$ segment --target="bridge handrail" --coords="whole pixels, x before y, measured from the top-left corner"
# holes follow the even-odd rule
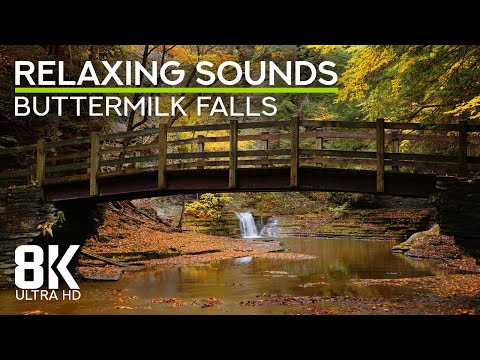
[[[233,120],[229,123],[180,126],[167,127],[163,124],[156,128],[110,134],[93,133],[90,137],[82,137],[52,142],[41,140],[35,145],[30,145],[0,149],[0,155],[6,155],[36,151],[36,164],[32,168],[0,173],[0,179],[25,177],[34,178],[40,186],[49,184],[90,179],[91,194],[95,195],[98,189],[97,180],[106,177],[152,171],[159,171],[159,186],[166,186],[165,170],[228,166],[230,187],[236,188],[236,169],[240,166],[250,166],[291,165],[291,186],[296,187],[299,162],[321,164],[357,164],[375,166],[377,170],[377,191],[383,192],[385,166],[391,166],[398,171],[399,166],[457,166],[459,176],[466,176],[469,168],[478,168],[480,157],[469,156],[467,149],[468,144],[480,144],[480,136],[468,136],[468,132],[480,132],[480,125],[469,124],[464,120],[456,124],[432,124],[385,122],[382,118],[374,122],[333,120],[322,121],[316,120],[300,120],[296,118],[288,121],[263,121],[241,122]],[[458,155],[400,153],[399,143],[404,140],[458,141]],[[327,150],[323,149],[323,138],[338,138],[376,140],[377,151],[359,151]],[[167,142],[167,133],[220,131],[224,130],[230,133],[226,136],[205,136],[199,135],[195,138],[171,140]],[[62,147],[84,145],[88,144],[91,149],[58,156],[47,156],[50,152]],[[109,146],[111,140],[124,140],[152,135],[151,143],[130,145],[125,140],[121,146]],[[290,133],[268,133],[240,135],[238,130],[245,129],[290,129]],[[261,140],[263,150],[238,150],[238,142]],[[197,144],[197,152],[167,152],[167,146]],[[229,151],[205,151],[205,143],[230,142]],[[268,149],[268,141],[290,139],[290,149]],[[425,135],[402,133],[398,130],[419,131],[447,131],[446,135],[431,134]],[[315,138],[315,149],[300,149],[300,140]],[[87,174],[47,177],[48,175],[87,169]],[[325,130],[325,128],[358,129],[370,130],[370,132],[353,132],[333,130]],[[157,166],[140,167],[136,165],[152,161],[159,161]],[[393,152],[385,152],[385,140],[392,141]],[[114,159],[102,159],[102,155],[119,154],[120,158]],[[135,169],[120,169],[118,166],[135,163]],[[183,160],[189,159],[194,161],[170,164],[166,160]],[[101,167],[114,167],[105,172],[101,172]],[[241,159],[246,157],[261,157],[258,159]],[[57,164],[67,161],[74,161],[67,164]],[[299,127],[306,129],[300,133]],[[290,156],[290,159],[277,157]],[[126,156],[133,152],[135,156]]]
[[[332,138],[363,139],[374,140],[377,135],[370,133],[328,131],[316,130],[318,131],[307,131],[300,133],[300,139],[317,138]],[[388,133],[384,136],[386,140],[396,140],[400,141],[407,140],[417,140],[438,141],[442,142],[449,141],[456,141],[458,136],[448,135],[430,135],[408,134],[396,134]],[[127,146],[123,146],[109,147],[100,149],[100,154],[104,155],[120,153],[130,153],[135,151],[154,150],[158,149],[158,141],[146,144],[139,144]],[[168,145],[179,145],[229,142],[229,136],[203,136],[189,139],[175,140],[168,141]],[[290,134],[284,133],[272,133],[268,134],[242,135],[238,136],[238,141],[254,141],[258,140],[265,141],[289,139]],[[82,151],[71,154],[46,158],[47,163],[60,162],[68,160],[81,159],[87,159],[90,155],[90,151]],[[480,137],[470,137],[467,143],[474,144],[480,144]],[[29,151],[32,151],[36,149],[36,145]]]
[[[320,128],[375,129],[376,122],[351,121],[337,120],[300,120],[300,126]],[[449,131],[459,132],[460,128],[460,124],[437,124],[385,122],[384,129],[407,130],[426,130]],[[193,125],[168,127],[168,133],[181,132],[191,132],[208,131],[229,130],[229,123],[219,124]],[[101,141],[124,139],[158,134],[158,128],[150,128],[134,131],[128,131],[110,134],[104,134],[99,137]],[[238,129],[273,128],[285,128],[290,126],[290,121],[253,121],[249,122],[238,123]],[[90,137],[78,137],[76,138],[45,143],[46,149],[49,149],[73,145],[90,144]],[[32,151],[36,150],[37,144],[13,147],[0,149],[0,155],[4,155]],[[372,138],[373,134],[355,133],[346,133],[345,138]],[[400,140],[415,139],[423,136],[412,134],[397,134]],[[169,141],[169,143],[176,144],[198,143],[200,139],[183,140]],[[203,142],[216,141],[229,141],[224,137],[205,137]],[[257,136],[265,136],[263,135],[246,135],[239,137],[239,141],[248,140],[255,140]],[[480,125],[472,125],[468,124],[467,132],[480,132]],[[324,132],[323,137],[343,137],[340,132]],[[452,136],[430,135],[431,139],[442,140],[446,140]],[[271,136],[280,136],[280,138],[288,137],[288,134],[268,134]],[[471,142],[480,143],[480,139],[475,139]],[[314,132],[304,132],[309,135]]]

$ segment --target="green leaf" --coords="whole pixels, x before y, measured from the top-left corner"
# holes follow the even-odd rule
[[[58,220],[61,224],[65,222],[66,220],[65,215],[63,211],[59,211],[57,212]]]

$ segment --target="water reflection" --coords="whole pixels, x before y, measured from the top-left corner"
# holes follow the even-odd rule
[[[314,238],[284,238],[282,244],[294,252],[315,255],[315,259],[297,261],[261,258],[248,256],[234,259],[172,269],[164,271],[147,271],[139,273],[130,273],[117,282],[104,283],[94,282],[84,282],[80,284],[82,299],[78,302],[21,302],[15,300],[14,290],[0,290],[0,313],[20,313],[28,309],[39,309],[51,313],[117,313],[115,289],[121,289],[124,295],[138,297],[127,304],[134,309],[122,313],[169,313],[174,314],[191,313],[282,313],[288,310],[277,307],[248,307],[238,305],[242,301],[254,299],[256,295],[266,293],[319,296],[343,296],[384,297],[409,296],[405,289],[382,285],[366,286],[355,286],[350,283],[349,279],[376,278],[397,278],[422,276],[454,272],[453,270],[439,269],[429,261],[407,258],[389,251],[395,243],[391,241],[374,241]],[[214,297],[220,299],[225,303],[221,306],[204,309],[199,307],[185,306],[175,307],[164,304],[153,304],[150,299],[167,297],[190,301]]]
[[[252,256],[248,256],[246,257],[242,257],[233,259],[233,264],[236,265],[246,265],[251,263],[253,259],[253,257]]]

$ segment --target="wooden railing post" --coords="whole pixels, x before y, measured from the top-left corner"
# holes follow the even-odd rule
[[[138,150],[134,152],[135,156],[135,157],[139,157],[142,156],[142,151]],[[137,169],[142,167],[142,162],[135,162],[135,168],[137,168]]]
[[[323,150],[323,137],[317,134],[316,136],[315,149],[318,150]],[[320,128],[316,128],[317,133],[318,132],[322,130]],[[322,166],[322,163],[316,163],[317,166]]]
[[[229,189],[233,189],[237,187],[237,177],[236,179],[237,171],[237,167],[238,145],[238,122],[235,120],[230,120],[230,143],[229,166]]]
[[[197,149],[198,152],[202,153],[205,151],[205,147],[204,136],[202,135],[198,135],[197,138],[198,138]],[[198,166],[198,169],[203,169],[204,167],[203,163],[205,162],[205,159],[201,158],[203,159],[199,159],[199,162],[203,164],[200,166]]]
[[[99,160],[100,162],[99,155],[100,150],[99,137],[99,133],[95,132],[91,134],[90,155],[90,196],[96,196],[99,194],[98,187],[97,175],[99,168]]]
[[[385,190],[384,185],[384,152],[385,138],[384,119],[379,117],[376,121],[376,158],[377,162],[376,177],[376,191],[382,194]]]
[[[291,146],[290,177],[290,187],[298,187],[298,176],[299,154],[299,117],[293,117],[291,121]]]
[[[458,135],[459,142],[459,152],[458,154],[459,158],[458,177],[467,177],[468,169],[468,123],[466,119],[459,120],[459,137]]]
[[[26,184],[27,186],[32,185],[32,183],[35,179],[35,165],[31,164],[33,165],[30,165],[30,170],[32,170],[32,171],[31,175],[27,176],[27,180],[26,178],[27,183]]]
[[[267,137],[269,133],[268,131],[261,131],[261,134],[262,136],[265,135],[265,137],[266,138],[262,139],[261,147],[261,150],[268,150],[269,144],[268,138]],[[267,163],[260,165],[263,167],[268,167],[268,165]],[[265,155],[264,158],[266,160],[268,160],[268,155]]]
[[[37,142],[36,163],[36,178],[37,184],[40,188],[42,186],[45,180],[45,169],[46,157],[45,144],[45,140],[41,139],[40,138]]]
[[[158,170],[158,189],[167,189],[166,172],[165,174],[167,159],[167,124],[163,123],[159,125],[159,137]]]
[[[391,134],[392,134],[392,153],[399,153],[400,151],[400,142],[398,138],[398,136],[400,132],[399,130],[393,130]],[[399,166],[397,165],[393,165],[392,167],[392,171],[397,172],[399,171]]]

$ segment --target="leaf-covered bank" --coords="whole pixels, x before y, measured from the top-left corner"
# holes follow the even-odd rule
[[[243,256],[250,256],[282,249],[277,241],[242,241],[238,239],[195,233],[187,231],[180,231],[161,222],[154,216],[155,212],[147,200],[129,202],[121,202],[114,204],[110,204],[106,211],[105,222],[98,230],[98,234],[88,240],[82,249],[85,252],[92,253],[124,265],[119,267],[100,260],[94,260],[83,254],[80,260],[78,270],[81,276],[88,279],[95,279],[100,280],[104,278],[112,280],[125,271],[147,268],[165,268]]]
[[[453,237],[441,234],[439,226],[435,225],[431,229],[413,234],[408,240],[392,248],[392,251],[403,253],[405,256],[438,260],[439,266],[448,267],[474,272],[480,272],[480,259],[475,257],[467,250],[458,245]]]

